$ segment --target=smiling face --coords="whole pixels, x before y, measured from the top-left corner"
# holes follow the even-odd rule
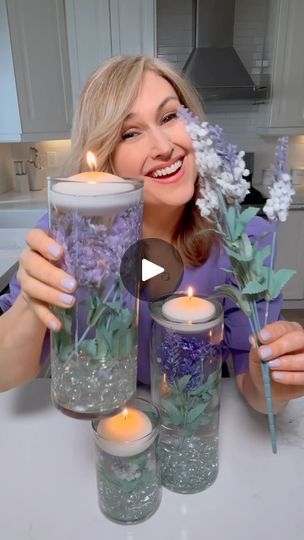
[[[175,90],[168,81],[151,71],[146,71],[139,92],[124,123],[121,138],[112,157],[112,161],[116,175],[124,177],[144,179],[144,199],[146,204],[174,207],[182,207],[192,198],[197,173],[191,139],[186,130],[183,122],[176,114],[181,104]]]

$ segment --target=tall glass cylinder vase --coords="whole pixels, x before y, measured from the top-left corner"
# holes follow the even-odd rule
[[[137,357],[137,328],[138,302],[124,287],[120,277],[120,266],[123,254],[132,244],[140,239],[142,226],[142,203],[143,185],[141,181],[123,180],[114,182],[100,181],[89,181],[89,173],[88,179],[76,181],[71,179],[49,179],[49,223],[51,236],[64,247],[64,254],[59,263],[60,268],[75,277],[77,282],[76,301],[72,308],[54,308],[54,312],[61,322],[61,331],[51,333],[51,354],[52,396],[55,406],[68,415],[78,418],[92,418],[118,410],[132,397],[136,389]]]
[[[176,293],[149,304],[153,321],[151,347],[151,379],[152,401],[158,405],[161,415],[161,426],[159,450],[162,484],[173,491],[183,493],[194,493],[204,490],[215,481],[218,471],[218,452],[219,400],[219,385],[221,378],[221,347],[223,314],[221,305],[217,300],[194,297],[199,307],[200,301],[210,314],[204,322],[195,322],[187,320],[188,314],[181,311],[184,321],[170,320],[167,315],[166,305],[170,307],[174,319],[174,305],[179,306],[188,301],[182,293]]]

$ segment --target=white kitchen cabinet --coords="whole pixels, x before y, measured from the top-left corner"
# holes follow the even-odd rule
[[[304,134],[304,60],[303,56],[304,48],[304,34],[303,30],[304,18],[304,0],[272,0],[271,5],[270,27],[273,34],[273,59],[271,89],[271,94],[269,103],[262,107],[259,117],[259,133],[271,135],[295,135]]]
[[[0,141],[34,141],[46,139],[68,138],[70,134],[72,103],[68,53],[66,34],[64,0],[0,0]]]
[[[289,300],[303,302],[304,298],[304,206],[295,206],[290,209],[287,221],[284,223],[280,223],[278,231],[278,243],[277,241],[278,250],[276,268],[290,268],[296,270],[296,273],[285,286],[283,290],[283,295],[285,300]]]
[[[152,56],[156,54],[155,23],[155,0],[85,0],[65,0],[66,7],[67,25],[73,100],[74,106],[77,101],[81,88],[92,71],[105,60],[113,56],[123,54],[146,54]]]

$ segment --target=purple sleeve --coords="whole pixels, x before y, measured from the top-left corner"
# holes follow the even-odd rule
[[[0,307],[3,312],[6,312],[14,303],[18,296],[20,292],[20,286],[16,278],[16,275],[14,275],[9,285],[9,292],[0,296]],[[41,357],[41,364],[48,357],[49,353],[49,332],[47,331],[43,345]],[[48,215],[46,212],[38,221],[36,227],[44,230],[48,232]]]
[[[249,357],[250,345],[248,339],[252,332],[247,316],[231,301],[225,297],[224,304],[224,359],[230,351],[232,356],[235,374],[247,372],[249,368]],[[251,240],[256,240],[259,248],[263,247],[272,241],[272,233],[274,230],[274,225],[261,218],[255,218],[249,225],[246,232]],[[280,311],[282,303],[282,295],[270,302],[269,307],[268,322],[273,322],[280,319]],[[266,302],[263,300],[257,301],[257,306],[261,329],[264,325],[264,321]],[[229,277],[226,282],[235,284],[233,278]],[[270,261],[266,259],[265,263],[269,265]],[[269,232],[269,235],[263,236]]]

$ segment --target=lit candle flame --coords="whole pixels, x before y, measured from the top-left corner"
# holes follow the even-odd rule
[[[188,289],[188,298],[190,301],[193,296],[193,289],[194,288],[190,287]]]
[[[126,421],[128,414],[128,409],[126,408],[124,408],[122,412],[123,416],[124,414],[124,418]]]
[[[88,163],[89,168],[91,171],[95,171],[97,166],[96,161],[96,159],[94,155],[91,151],[88,151],[86,155],[87,165]]]

